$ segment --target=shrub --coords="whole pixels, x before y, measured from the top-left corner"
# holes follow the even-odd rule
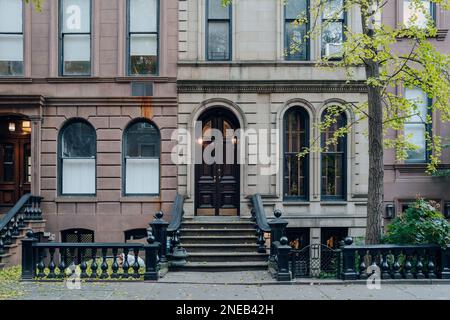
[[[444,247],[450,244],[450,225],[444,217],[432,204],[422,199],[418,199],[415,203],[408,208],[403,214],[395,218],[387,227],[387,231],[382,241],[385,243],[396,244],[437,244]]]

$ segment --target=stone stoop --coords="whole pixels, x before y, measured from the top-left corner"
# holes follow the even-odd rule
[[[19,265],[21,264],[22,254],[22,244],[21,240],[26,237],[26,232],[31,229],[35,233],[40,233],[45,232],[46,220],[35,221],[33,220],[25,220],[26,226],[19,229],[19,236],[12,236],[12,245],[8,245],[4,246],[5,253],[2,255],[0,255],[0,269],[9,267]]]
[[[185,219],[182,224],[180,232],[181,247],[185,248],[188,254],[187,264],[181,267],[172,267],[171,270],[194,271],[236,271],[259,270],[267,270],[268,264],[268,254],[262,254],[257,252],[257,238],[255,224],[250,219],[240,218],[233,218],[211,217],[209,218],[201,218]]]

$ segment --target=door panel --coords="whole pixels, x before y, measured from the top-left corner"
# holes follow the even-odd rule
[[[208,129],[215,129],[221,132],[224,138],[222,152],[216,155],[222,155],[222,159],[216,158],[218,163],[208,164],[202,158],[202,164],[196,164],[196,214],[203,216],[221,215],[226,216],[234,216],[239,215],[239,199],[240,195],[239,186],[239,179],[240,169],[237,160],[237,142],[232,135],[227,135],[227,130],[234,130],[239,128],[238,123],[234,116],[223,110],[217,111],[208,112],[201,120],[203,127],[203,136],[201,140],[203,151],[212,144],[215,139],[210,138],[211,131]],[[231,148],[232,152],[227,155],[227,146]]]
[[[10,138],[0,137],[0,205],[5,206],[13,206],[20,198],[23,195],[30,192],[31,172],[31,149],[29,136],[17,138]]]

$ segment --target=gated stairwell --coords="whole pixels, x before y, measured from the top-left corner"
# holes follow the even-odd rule
[[[30,194],[26,194],[7,212],[2,217],[0,220],[0,269],[20,264],[22,255],[22,242],[21,240],[25,238],[26,231],[31,229],[35,233],[43,233],[45,228],[46,221],[42,219],[42,214],[41,205],[42,197],[34,196]]]

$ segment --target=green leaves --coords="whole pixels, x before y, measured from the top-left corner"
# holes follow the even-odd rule
[[[42,7],[44,0],[25,0],[25,3],[28,4],[31,2],[32,3],[34,7],[37,12],[41,12],[42,11]]]
[[[422,199],[419,199],[407,209],[406,212],[395,218],[387,227],[387,232],[382,242],[396,244],[437,244],[443,247],[445,247],[450,244],[450,225],[441,213],[437,209],[437,203],[428,202]]]

